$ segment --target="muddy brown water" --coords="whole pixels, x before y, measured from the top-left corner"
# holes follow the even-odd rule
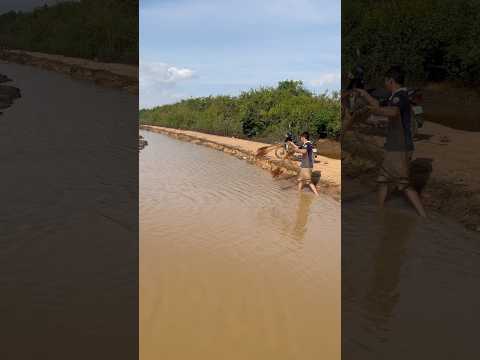
[[[140,356],[141,360],[158,359],[172,360],[209,359],[249,360],[288,359],[340,359],[340,205],[326,196],[316,198],[308,193],[298,194],[289,182],[276,181],[264,170],[221,152],[147,131],[140,131],[149,145],[140,152]]]
[[[480,359],[477,330],[480,317],[478,306],[480,302],[480,234],[466,231],[459,223],[434,213],[430,214],[431,218],[427,220],[420,219],[401,196],[393,197],[382,212],[375,205],[375,196],[371,193],[364,196],[354,197],[342,204],[342,359],[368,360],[377,359],[446,359]],[[343,186],[350,186],[349,182],[344,181]]]
[[[138,98],[121,91],[97,87],[91,82],[74,80],[64,75],[28,66],[0,63],[0,73],[14,80],[10,85],[20,88],[22,96],[0,115],[0,196],[2,203],[0,207],[0,311],[5,329],[1,353],[4,359],[52,358],[79,359],[92,358],[92,348],[96,358],[130,359],[137,356],[138,305],[136,297],[138,281],[138,146]]]

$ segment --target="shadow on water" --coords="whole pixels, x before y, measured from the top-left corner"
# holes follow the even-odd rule
[[[311,180],[312,178],[312,183],[316,185],[320,182],[321,175],[320,171],[313,171],[312,173]]]
[[[429,158],[417,158],[412,161],[410,168],[410,174],[412,185],[420,195],[427,184],[430,179],[433,169],[433,159]]]

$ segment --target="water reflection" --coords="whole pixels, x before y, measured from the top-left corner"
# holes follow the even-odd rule
[[[405,259],[407,244],[411,236],[414,226],[414,220],[410,217],[404,217],[387,210],[382,212],[378,218],[379,223],[381,227],[378,245],[374,252],[373,259],[373,272],[369,287],[366,294],[365,305],[370,323],[371,330],[377,332],[377,336],[382,340],[387,340],[384,336],[383,332],[388,332],[388,323],[399,300],[400,294],[399,285],[401,277],[402,266]]]
[[[308,220],[311,207],[314,200],[313,195],[301,193],[298,200],[298,206],[297,208],[295,222],[292,233],[292,237],[299,242],[302,242],[308,229]],[[315,229],[316,232],[320,229]]]
[[[467,330],[476,327],[480,319],[477,312],[473,311],[480,302],[480,295],[478,291],[478,279],[480,275],[480,237],[476,234],[466,232],[462,225],[433,213],[434,219],[425,220],[418,217],[403,198],[393,198],[382,212],[375,205],[375,194],[366,196],[352,200],[342,206],[342,358],[358,360],[385,359],[393,360],[408,359],[470,359],[473,354],[480,354],[476,346],[475,331]]]

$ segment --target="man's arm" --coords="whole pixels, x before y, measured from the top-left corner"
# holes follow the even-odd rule
[[[370,106],[368,107],[371,113],[375,115],[383,116],[391,118],[395,118],[399,116],[400,112],[398,107],[394,106],[378,107],[380,106]]]
[[[362,89],[356,89],[356,92],[362,96],[369,104],[370,106],[375,107],[379,107],[380,105],[379,101],[370,95],[366,90]]]
[[[307,150],[306,149],[302,149],[297,146],[297,145],[290,141],[289,140],[290,145],[292,145],[296,152],[303,154],[307,153]]]
[[[369,107],[369,109],[373,114],[378,115],[385,116],[392,119],[393,118],[399,119],[402,112],[408,111],[410,106],[408,98],[404,96],[395,95],[392,99],[389,106],[381,107]]]

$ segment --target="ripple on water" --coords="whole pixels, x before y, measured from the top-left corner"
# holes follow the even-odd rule
[[[149,353],[145,358],[204,358],[221,358],[228,354],[229,359],[308,359],[318,358],[339,359],[340,245],[340,209],[338,203],[325,197],[318,199],[307,193],[300,196],[294,188],[283,190],[284,182],[275,180],[264,170],[223,153],[201,146],[175,140],[160,134],[141,132],[149,144],[140,154],[140,219],[141,309],[142,353]],[[174,347],[175,343],[189,343],[189,347]],[[203,309],[199,314],[191,311],[192,307]],[[177,324],[172,329],[165,324]],[[257,340],[269,337],[264,343]]]

